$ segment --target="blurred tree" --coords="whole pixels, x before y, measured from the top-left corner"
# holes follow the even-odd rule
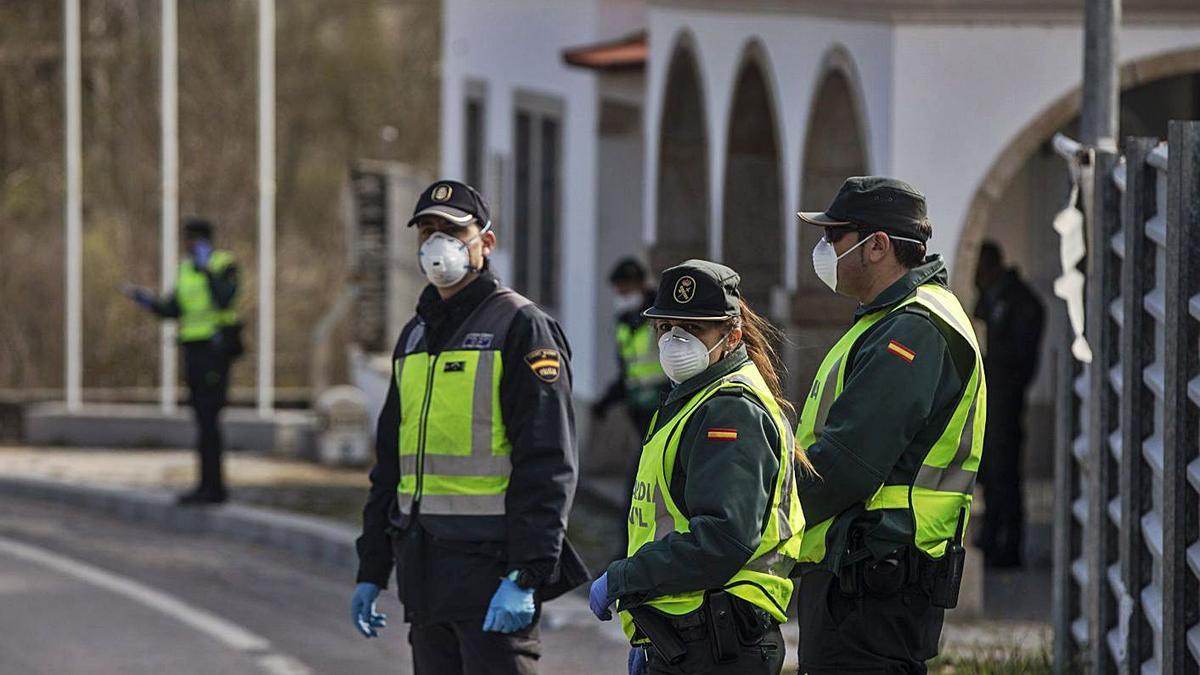
[[[276,381],[279,386],[305,386],[311,328],[336,296],[346,272],[339,200],[349,161],[360,156],[399,160],[431,173],[436,169],[439,101],[440,3],[428,0],[290,0],[276,4],[277,234]],[[135,0],[83,0],[84,283],[84,375],[86,387],[154,386],[157,378],[157,326],[114,291],[121,279],[155,286],[158,280],[160,183],[159,56],[159,4]],[[0,304],[6,311],[0,326],[0,388],[59,387],[62,381],[63,269],[63,104],[61,3],[0,0],[0,287]],[[256,323],[256,2],[252,0],[179,0],[180,214],[203,214],[218,223],[218,245],[234,250],[242,266],[249,356],[235,371],[235,386],[252,384]],[[400,130],[396,137],[382,133],[386,126]]]

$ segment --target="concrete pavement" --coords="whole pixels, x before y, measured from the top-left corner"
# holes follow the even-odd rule
[[[389,593],[379,603],[393,620],[380,639],[364,640],[351,627],[347,602],[353,582],[343,573],[268,545],[242,543],[211,534],[189,534],[136,524],[72,506],[5,495],[0,510],[0,673],[356,673],[408,673],[411,666],[399,604]],[[621,673],[624,666],[624,644],[614,625],[594,622],[582,598],[575,596],[548,605],[543,625],[544,673]]]
[[[312,565],[318,574],[335,585],[329,605],[338,617],[346,612],[344,605],[356,559],[352,545],[367,487],[366,469],[337,469],[257,454],[231,453],[226,466],[235,502],[215,509],[179,509],[172,505],[171,494],[192,482],[196,461],[188,451],[68,449],[0,447],[0,515],[7,499],[17,497],[21,502],[52,500],[102,519],[109,513],[143,525],[125,525],[139,531],[165,530],[185,540],[190,536],[259,551],[273,550],[288,565]],[[550,629],[567,631],[572,638],[563,642],[564,670],[544,669],[546,673],[603,672],[612,658],[618,673],[625,649],[616,625],[594,622],[582,591],[549,605],[545,619],[548,646]],[[1049,633],[1044,620],[1035,614],[1015,620],[966,622],[949,617],[943,635],[943,653],[954,655],[1041,653],[1048,648]],[[571,519],[571,538],[592,567],[598,569],[619,534],[620,520],[611,511],[615,497],[581,492]],[[790,623],[784,631],[789,643],[789,661],[794,663],[796,628]],[[1007,587],[999,591],[1024,595],[1033,589]],[[389,654],[407,667],[407,655]],[[596,488],[615,487],[599,483]]]

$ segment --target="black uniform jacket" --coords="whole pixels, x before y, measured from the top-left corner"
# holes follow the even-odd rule
[[[760,542],[766,524],[779,468],[779,433],[771,416],[759,402],[739,389],[727,389],[707,401],[691,416],[682,431],[669,489],[673,500],[688,518],[689,532],[673,532],[641,547],[633,556],[611,563],[608,569],[609,598],[619,600],[619,609],[628,609],[660,595],[720,588],[751,559]],[[694,395],[718,379],[741,368],[749,359],[743,346],[703,372],[675,387],[660,409],[651,434],[668,424]],[[713,428],[737,430],[736,440],[711,440],[706,432]]]
[[[524,570],[544,601],[588,580],[588,573],[565,538],[567,519],[576,486],[578,473],[571,391],[570,348],[559,324],[533,303],[519,310],[508,333],[502,357],[501,411],[512,448],[512,466],[502,530],[479,531],[472,523],[484,519],[464,517],[453,527],[426,528],[418,514],[413,523],[401,517],[395,500],[399,480],[398,435],[400,419],[397,385],[393,377],[377,429],[376,464],[370,473],[371,491],[363,512],[363,532],[357,542],[360,564],[357,579],[385,587],[396,560],[394,550],[404,551],[396,573],[409,621],[447,621],[482,617],[500,576],[512,569]],[[397,358],[418,318],[425,323],[426,340],[432,353],[440,351],[471,312],[500,285],[495,276],[487,272],[445,302],[431,285],[421,294],[416,316],[401,333],[393,356]],[[551,384],[540,379],[525,361],[525,356],[536,349],[555,349],[561,356],[560,376]],[[392,534],[401,543],[394,549]]]

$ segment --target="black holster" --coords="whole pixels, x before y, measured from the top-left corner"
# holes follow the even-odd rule
[[[942,558],[932,561],[932,581],[930,585],[930,602],[935,607],[946,609],[952,609],[957,606],[965,561],[966,550],[958,541],[950,541],[947,546],[946,551]]]
[[[667,664],[674,665],[682,661],[687,653],[687,647],[676,631],[667,617],[649,607],[641,606],[629,610],[630,615],[637,630],[650,641],[652,647]]]
[[[707,594],[705,605],[709,635],[713,658],[715,663],[729,663],[737,660],[740,650],[738,622],[734,607],[733,597],[724,591],[712,591]]]

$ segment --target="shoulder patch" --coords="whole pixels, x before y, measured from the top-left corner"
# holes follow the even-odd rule
[[[903,345],[895,340],[890,340],[887,346],[887,351],[908,363],[912,363],[917,356],[916,352]]]
[[[561,359],[557,350],[545,348],[532,351],[525,356],[525,361],[536,377],[547,383],[554,383],[559,379],[561,367]]]
[[[707,431],[707,439],[717,441],[736,441],[738,437],[738,430],[731,428],[709,428]]]

